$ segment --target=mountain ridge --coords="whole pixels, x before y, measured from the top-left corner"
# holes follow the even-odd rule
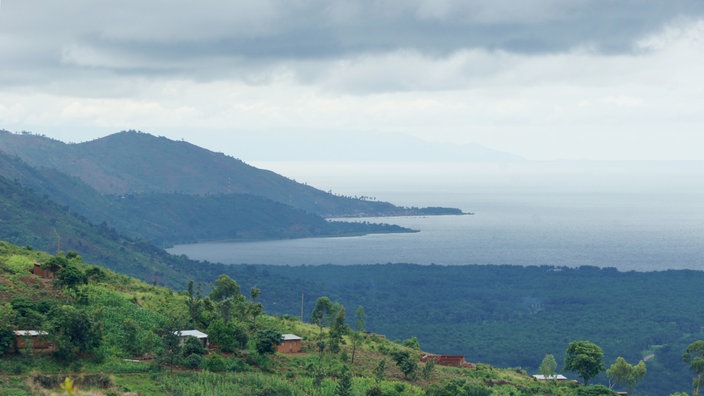
[[[353,217],[382,215],[387,216],[417,214],[424,214],[416,208],[398,207],[387,202],[373,201],[335,195],[296,181],[268,170],[256,168],[236,158],[202,148],[184,141],[176,141],[142,132],[132,130],[120,132],[88,142],[70,144],[28,133],[16,134],[6,131],[0,131],[0,150],[18,157],[31,166],[53,168],[69,175],[79,178],[102,194],[111,195],[142,193],[182,193],[198,195],[239,193],[256,195],[289,205],[325,217]],[[457,210],[448,210],[448,214],[457,214]]]

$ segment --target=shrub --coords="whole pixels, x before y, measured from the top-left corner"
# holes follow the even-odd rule
[[[194,369],[200,367],[204,358],[201,355],[193,353],[185,358],[184,363],[187,367]]]
[[[221,372],[226,370],[225,360],[222,356],[218,355],[214,355],[207,358],[203,361],[203,368],[209,371],[214,372]]]

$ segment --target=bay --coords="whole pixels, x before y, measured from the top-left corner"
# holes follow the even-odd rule
[[[231,264],[260,264],[293,265],[404,263],[453,265],[494,264],[616,267],[620,270],[650,271],[672,269],[704,269],[704,191],[698,181],[704,169],[699,163],[659,163],[655,164],[585,163],[563,165],[530,163],[519,165],[489,165],[455,166],[410,169],[417,177],[411,181],[406,177],[409,167],[375,165],[375,177],[358,177],[353,168],[308,168],[289,164],[286,169],[274,169],[281,174],[294,173],[314,185],[341,183],[330,187],[345,193],[375,194],[377,198],[408,206],[439,205],[457,207],[476,214],[461,216],[367,218],[354,220],[397,224],[421,231],[413,234],[383,234],[338,238],[318,238],[276,241],[240,242],[211,242],[176,246],[168,250],[174,254],[184,254],[194,259]]]

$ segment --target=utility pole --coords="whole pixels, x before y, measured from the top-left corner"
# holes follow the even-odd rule
[[[304,320],[304,294],[302,291],[301,296],[301,313],[300,318],[302,323]]]

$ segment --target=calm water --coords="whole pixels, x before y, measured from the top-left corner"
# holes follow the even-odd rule
[[[289,175],[294,171],[297,180],[313,180],[309,184],[353,194],[344,190],[345,185],[361,194],[370,195],[402,205],[439,205],[459,207],[476,215],[462,216],[372,218],[359,220],[393,223],[419,230],[413,234],[395,234],[240,243],[217,242],[175,246],[170,252],[212,262],[291,265],[405,263],[458,265],[469,264],[563,265],[570,266],[589,265],[613,267],[623,270],[704,269],[704,191],[699,186],[704,167],[676,164],[640,165],[631,169],[618,164],[584,164],[553,168],[534,164],[512,168],[490,166],[440,169],[435,177],[429,169],[412,183],[403,178],[391,177],[396,183],[382,181],[387,176],[381,168],[376,178],[355,179],[355,173],[346,174],[339,169],[315,172],[307,167],[270,170]],[[395,168],[386,172],[408,172],[407,168]],[[339,185],[328,184],[334,179]]]

